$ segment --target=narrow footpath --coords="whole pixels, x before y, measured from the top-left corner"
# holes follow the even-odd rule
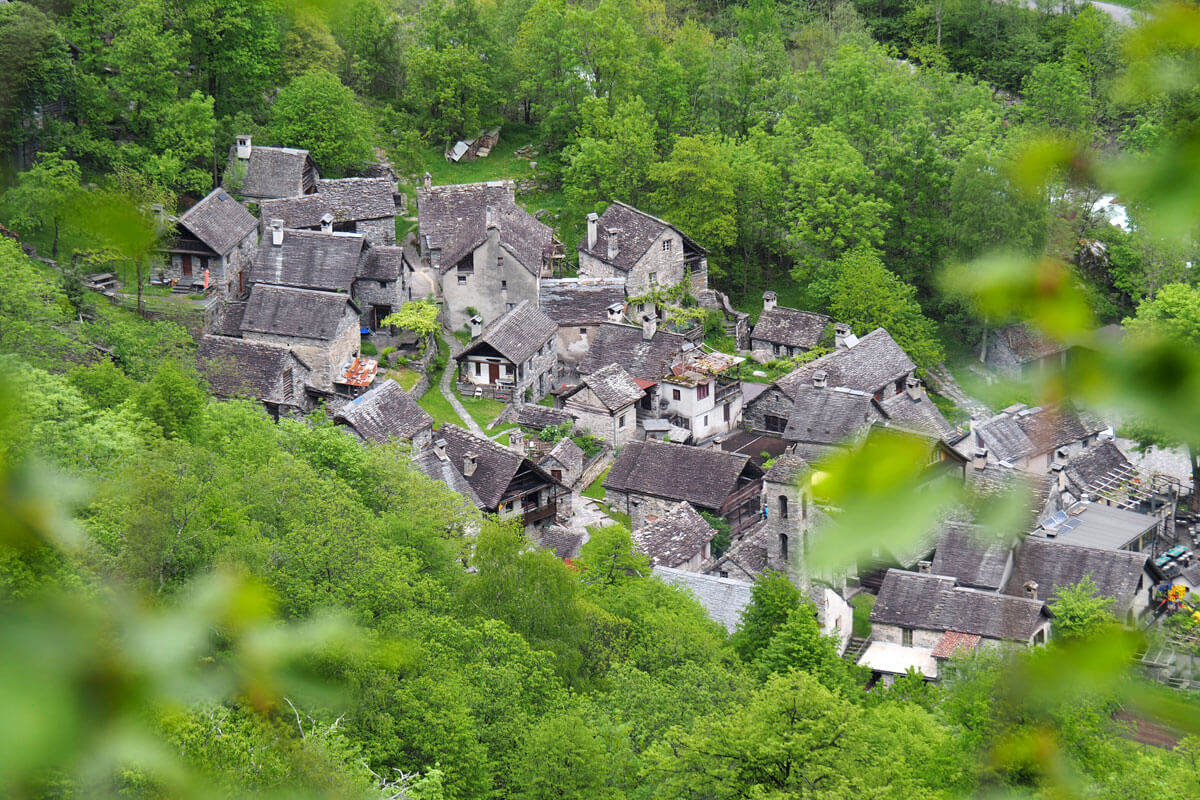
[[[449,354],[446,367],[443,372],[439,389],[469,430],[480,437],[489,438],[488,436],[462,404],[452,384],[455,372],[453,365],[454,357],[464,349],[455,336],[449,334],[448,338],[442,338],[448,345]]]

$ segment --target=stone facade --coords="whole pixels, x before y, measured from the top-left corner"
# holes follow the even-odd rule
[[[468,257],[441,273],[441,288],[445,306],[443,314],[447,326],[453,330],[461,329],[473,315],[466,310],[473,307],[487,325],[524,300],[529,300],[535,307],[538,303],[540,265],[522,265],[511,251],[501,246],[499,228],[491,228],[485,241]]]
[[[226,254],[205,256],[191,254],[171,253],[153,276],[161,280],[170,281],[183,285],[198,285],[203,283],[205,270],[209,270],[209,287],[219,292],[224,298],[236,300],[244,296],[249,288],[248,275],[257,253],[259,241],[258,233],[256,229],[246,235],[237,245]]]
[[[773,385],[745,406],[743,413],[743,420],[746,428],[756,431],[782,434],[786,427],[787,421],[795,403],[779,387]]]
[[[636,413],[636,403],[632,403],[614,412],[609,411],[589,387],[585,386],[564,401],[563,407],[577,418],[577,427],[584,429],[617,450],[635,438],[637,426]]]
[[[366,242],[371,245],[390,245],[395,244],[395,216],[386,218],[359,220],[353,223],[353,232],[363,235]]]
[[[481,386],[512,386],[513,398],[525,398],[525,390],[529,389],[529,401],[538,401],[549,392],[553,385],[552,377],[557,363],[554,342],[551,338],[534,355],[520,365],[501,357],[484,355],[467,355],[460,360],[460,379],[465,382]],[[493,365],[498,368],[495,372],[499,380],[493,381]]]
[[[342,367],[349,359],[358,356],[361,342],[359,317],[348,303],[346,311],[339,323],[335,336],[330,341],[250,331],[243,332],[244,339],[287,346],[312,369],[311,380],[315,387],[328,390],[332,388],[334,379],[339,376]]]
[[[647,524],[649,518],[661,518],[670,513],[679,502],[647,494],[629,493],[608,489],[605,495],[605,500],[620,512],[629,515],[634,529],[640,528]]]
[[[352,289],[352,296],[356,303],[362,310],[362,322],[373,330],[377,329],[382,318],[398,310],[410,298],[408,288],[403,280],[380,281],[360,278],[355,280]]]
[[[718,435],[736,431],[742,422],[743,398],[739,382],[719,381],[715,380],[705,384],[689,385],[685,382],[674,382],[668,377],[660,386],[660,396],[667,400],[666,414],[678,417],[691,432],[693,443],[703,443]]]

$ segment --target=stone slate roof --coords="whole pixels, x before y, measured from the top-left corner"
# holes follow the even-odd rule
[[[751,338],[796,348],[810,349],[818,344],[831,318],[825,315],[778,306],[770,310],[764,310],[753,328]]]
[[[872,406],[878,407],[872,395],[864,392],[840,388],[817,388],[810,386],[797,388],[793,396],[794,403],[783,436],[787,441],[832,445],[839,444],[870,424]]]
[[[623,368],[617,364],[610,364],[582,377],[580,387],[585,386],[591,389],[601,403],[611,412],[615,412],[641,400],[643,391]]]
[[[543,458],[538,465],[544,465],[551,459],[555,460],[567,470],[576,473],[582,469],[584,458],[584,451],[569,437],[563,437]],[[548,472],[550,467],[543,466]]]
[[[334,416],[334,420],[353,429],[362,439],[385,443],[392,439],[410,440],[422,430],[431,428],[433,420],[400,385],[389,378],[340,408]]]
[[[977,635],[985,638],[1023,642],[1029,641],[1045,617],[1052,615],[1042,601],[993,593],[955,586],[951,577],[889,569],[870,617],[872,623],[887,624],[922,630],[949,631]]]
[[[441,482],[473,504],[477,509],[486,509],[487,507],[476,493],[461,471],[461,461],[456,465],[447,453],[444,458],[439,457],[436,447],[429,447],[423,449],[414,456],[414,466],[428,477]]]
[[[487,238],[487,208],[491,207],[500,231],[500,245],[514,255],[531,274],[540,275],[544,250],[553,242],[553,231],[516,204],[514,184],[510,181],[441,186],[418,190],[418,224],[424,253],[431,249],[441,249],[439,267],[443,273],[455,266],[459,260],[479,246]]]
[[[711,541],[717,532],[687,502],[680,502],[664,516],[643,526],[632,534],[635,545],[649,557],[651,566],[677,567],[689,561]]]
[[[480,337],[463,349],[455,358],[460,360],[474,352],[484,343],[515,364],[522,364],[539,351],[557,332],[557,325],[528,300],[524,300],[486,327]]]
[[[1017,423],[1036,448],[1036,452],[1043,453],[1081,440],[1098,431],[1084,424],[1083,419],[1069,406],[1062,404],[1052,406],[1038,407],[1021,411],[1016,414]]]
[[[219,187],[197,203],[179,218],[179,224],[188,230],[218,255],[226,255],[257,227],[258,221],[249,211],[223,189]]]
[[[563,560],[577,558],[587,538],[587,534],[555,525],[551,525],[535,533],[535,542],[538,546],[553,551],[558,558]]]
[[[398,281],[406,268],[406,263],[403,248],[398,246],[376,245],[368,248],[362,255],[356,276],[357,278],[376,281]]]
[[[653,495],[672,500],[686,501],[707,509],[718,509],[739,486],[739,478],[744,472],[752,478],[760,477],[763,473],[749,458],[721,451],[650,440],[627,444],[614,462],[603,484],[605,488],[619,491]]]
[[[523,403],[517,406],[513,419],[518,425],[541,429],[562,424],[569,421],[574,421],[575,417],[569,412],[563,409]]]
[[[595,247],[588,251],[586,234],[578,247],[578,251],[585,252],[627,273],[641,259],[664,230],[675,227],[667,222],[619,201],[614,201],[598,219],[598,234]],[[608,257],[608,232],[609,228],[619,230],[617,255],[611,261]],[[707,252],[692,240],[681,233],[686,243],[702,252]]]
[[[810,468],[808,462],[798,455],[786,453],[777,458],[766,474],[765,481],[774,483],[791,484],[799,477],[805,474]]]
[[[710,574],[714,572],[731,571],[730,566],[736,567],[745,574],[757,577],[767,570],[770,565],[768,538],[774,531],[772,525],[778,518],[773,516],[770,520],[760,520],[745,531],[741,537],[734,541],[729,549],[705,570]]]
[[[302,192],[304,172],[310,159],[309,151],[299,149],[253,145],[241,189],[242,194],[249,197],[275,198],[292,197]],[[236,163],[236,146],[230,146],[231,163]]]
[[[1036,454],[1038,450],[1013,417],[1003,412],[975,426],[974,430],[977,442],[981,442],[988,449],[990,456],[1003,461],[1013,462]]]
[[[919,399],[914,399],[905,391],[887,398],[881,404],[882,409],[888,418],[905,424],[906,426],[921,430],[946,440],[954,438],[957,434],[956,430],[945,418],[923,390]]]
[[[478,459],[474,474],[465,478],[487,510],[496,508],[519,470],[524,466],[536,469],[535,465],[513,450],[504,447],[489,439],[478,437],[453,424],[444,424],[437,434],[446,441],[446,452],[455,468],[461,472],[466,453],[474,453]],[[552,477],[538,469],[548,483],[556,483]]]
[[[224,302],[220,314],[218,314],[211,332],[220,336],[241,337],[241,328],[246,306],[246,302]]]
[[[1019,363],[1025,363],[1059,353],[1067,349],[1065,344],[1046,337],[1030,325],[1023,323],[1015,323],[996,330],[995,335],[1003,339],[1015,355]]]
[[[541,310],[560,326],[596,325],[608,320],[607,308],[616,303],[625,303],[624,279],[575,279],[549,279],[541,281],[539,299]]]
[[[828,386],[856,389],[873,394],[888,385],[912,373],[916,369],[913,363],[885,329],[878,328],[859,339],[854,346],[828,354],[800,367],[777,381],[776,385],[790,397],[794,396],[799,387],[811,385],[813,373],[819,370],[826,370]]]
[[[285,229],[282,245],[273,245],[269,231],[259,249],[250,273],[250,282],[293,286],[298,288],[349,292],[358,270],[359,259],[364,241],[362,235]]]
[[[615,323],[606,323],[599,326],[587,354],[578,367],[581,375],[590,374],[610,364],[619,364],[634,378],[656,381],[664,376],[672,363],[689,343],[685,337],[679,334],[658,330],[650,341],[643,340],[642,327]]]
[[[260,400],[277,402],[282,399],[275,396],[275,388],[284,370],[298,363],[304,368],[303,364],[287,347],[271,344],[221,336],[206,335],[201,338],[197,354],[197,366],[208,381],[212,394],[221,397],[249,397]]]
[[[1102,442],[1070,459],[1065,468],[1067,475],[1078,487],[1085,489],[1094,485],[1107,475],[1118,469],[1130,467],[1130,462],[1113,442]]]
[[[1012,549],[1009,542],[993,537],[985,538],[983,531],[964,523],[950,522],[945,525],[939,539],[931,568],[934,574],[954,577],[960,585],[991,590],[999,590],[1003,583],[1010,553]]]
[[[358,310],[346,294],[316,291],[264,284],[257,284],[252,287],[242,322],[242,331],[330,341],[335,337],[348,307],[357,315]]]
[[[310,228],[319,227],[324,214],[332,214],[335,223],[380,219],[394,216],[393,182],[385,178],[354,178],[320,180],[316,193],[263,201],[259,206],[263,220],[284,219],[286,228]]]
[[[689,591],[705,609],[710,618],[721,624],[731,633],[737,629],[740,624],[743,611],[750,602],[753,584],[728,578],[723,578],[664,567],[653,567],[653,574],[661,580]]]
[[[1056,596],[1055,586],[1065,588],[1076,584],[1090,573],[1098,588],[1100,595],[1115,598],[1114,612],[1122,617],[1132,606],[1149,554],[1084,547],[1027,536],[1017,547],[1012,574],[1004,589],[1005,594],[1023,597],[1025,584],[1030,581],[1038,583],[1037,594],[1039,600],[1050,601]]]

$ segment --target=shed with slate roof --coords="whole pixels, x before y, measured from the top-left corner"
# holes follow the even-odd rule
[[[593,373],[583,376],[580,383],[562,396],[563,408],[578,420],[578,425],[599,438],[615,449],[619,449],[635,438],[637,426],[637,405],[647,394],[622,367],[614,363],[606,366]]]
[[[739,627],[744,609],[751,603],[753,583],[745,581],[718,577],[664,567],[653,567],[653,574],[661,580],[689,591],[704,608],[711,619],[721,624],[729,633],[733,633]]]
[[[315,192],[319,179],[319,173],[308,151],[294,148],[253,145],[251,136],[239,135],[235,144],[230,148],[229,161],[222,181],[225,188],[240,195],[247,200],[259,202],[270,199],[294,197]]]
[[[585,357],[600,325],[610,320],[621,321],[625,305],[625,288],[623,279],[602,279],[569,278],[567,279],[542,279],[540,289],[540,309],[558,324],[556,346],[558,357],[561,363],[577,364]]]
[[[707,251],[669,223],[621,202],[613,202],[603,215],[588,214],[587,233],[578,246],[579,275],[591,278],[624,278],[627,294],[633,296],[643,295],[655,289],[686,283],[693,294],[707,290]]]
[[[286,228],[320,230],[328,214],[333,231],[362,234],[368,244],[393,244],[395,240],[395,183],[387,178],[369,178],[353,177],[333,180],[319,180],[316,193],[273,200],[264,200],[260,205],[262,220],[282,219]]]
[[[500,399],[510,399],[530,395],[527,399],[538,400],[552,388],[551,374],[556,362],[554,340],[557,326],[530,301],[523,301],[489,325],[455,357],[461,391],[472,392],[477,388],[493,392]]]
[[[250,277],[251,282],[350,294],[357,273],[364,240],[361,235],[277,228],[273,224],[258,252]]]
[[[381,382],[352,401],[341,406],[333,417],[335,423],[345,426],[361,440],[382,443],[397,441],[409,442],[416,451],[431,444],[432,417],[407,393],[394,380],[388,379]]]
[[[548,427],[555,426],[574,421],[574,416],[569,412],[563,409],[524,403],[519,403],[510,418],[520,426],[534,428],[540,430]]]
[[[761,518],[761,490],[764,472],[746,456],[652,440],[628,443],[615,460],[603,484],[606,490],[606,498],[622,512],[628,514],[639,525],[650,516],[665,516],[678,501],[688,501],[699,510],[725,517],[736,537]]]
[[[1016,597],[957,586],[952,577],[890,569],[886,575],[871,613],[872,640],[910,647],[931,649],[938,646],[944,633],[949,631],[980,636],[984,644],[994,646],[1004,643],[1031,645],[1045,642],[1049,635],[1052,613],[1041,600],[1028,597]]]
[[[261,401],[273,418],[277,419],[281,416],[299,417],[311,410],[311,404],[305,390],[311,371],[308,365],[298,356],[285,346],[222,336],[207,335],[201,338],[197,353],[197,367],[206,379],[213,395],[223,398],[249,398]]]
[[[647,520],[643,526],[634,530],[632,535],[635,546],[649,558],[652,567],[668,567],[694,572],[700,571],[703,564],[711,559],[711,541],[717,532],[687,502],[680,502],[662,517]]]
[[[568,436],[563,436],[539,462],[539,466],[557,480],[572,488],[577,485],[582,475],[585,458],[583,450]]]
[[[312,369],[312,383],[319,388],[329,389],[345,363],[358,356],[360,344],[359,323],[359,310],[348,295],[257,283],[252,289],[243,314],[241,326],[243,338],[291,347]]]
[[[557,515],[569,515],[571,494],[567,487],[524,456],[489,439],[476,436],[452,424],[444,424],[435,438],[434,449],[441,448],[449,462],[469,485],[485,511],[497,514],[501,520],[522,520],[527,529],[554,524]]]
[[[417,191],[419,240],[422,261],[440,277],[447,324],[452,330],[464,326],[472,315],[466,310],[473,307],[486,323],[494,320],[523,301],[538,305],[540,279],[550,276],[561,249],[548,226],[540,222],[516,203],[514,184],[510,181],[441,186],[433,186],[427,174],[425,185]]]
[[[242,296],[247,287],[247,272],[254,259],[258,244],[257,221],[249,211],[223,189],[218,188],[194,205],[177,220],[175,237],[165,251],[166,259],[164,269],[159,270],[158,279],[191,287],[214,288],[226,298],[236,299]]]
[[[768,290],[764,295],[764,308],[751,333],[751,349],[765,351],[778,358],[786,358],[801,354],[817,346],[831,320],[828,316],[776,305],[776,293]]]
[[[1075,586],[1086,576],[1090,576],[1097,586],[1099,596],[1113,598],[1113,614],[1131,623],[1148,607],[1148,599],[1143,589],[1148,581],[1145,570],[1149,555],[1145,553],[1097,549],[1027,536],[1016,548],[1012,571],[1003,590],[1008,595],[1024,596],[1032,590],[1038,599],[1052,603],[1057,595],[1057,589]]]

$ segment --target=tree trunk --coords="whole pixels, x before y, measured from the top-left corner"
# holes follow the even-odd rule
[[[59,242],[59,223],[57,217],[54,220],[54,233],[52,245],[52,250],[51,259],[57,262]]]
[[[1200,494],[1197,490],[1200,485],[1200,450],[1194,444],[1188,444],[1187,449],[1190,463],[1192,479],[1192,489],[1189,499],[1189,511],[1195,514],[1200,512]]]
[[[137,284],[137,309],[139,316],[144,317],[143,291],[142,266],[138,262],[135,266],[135,272]]]

